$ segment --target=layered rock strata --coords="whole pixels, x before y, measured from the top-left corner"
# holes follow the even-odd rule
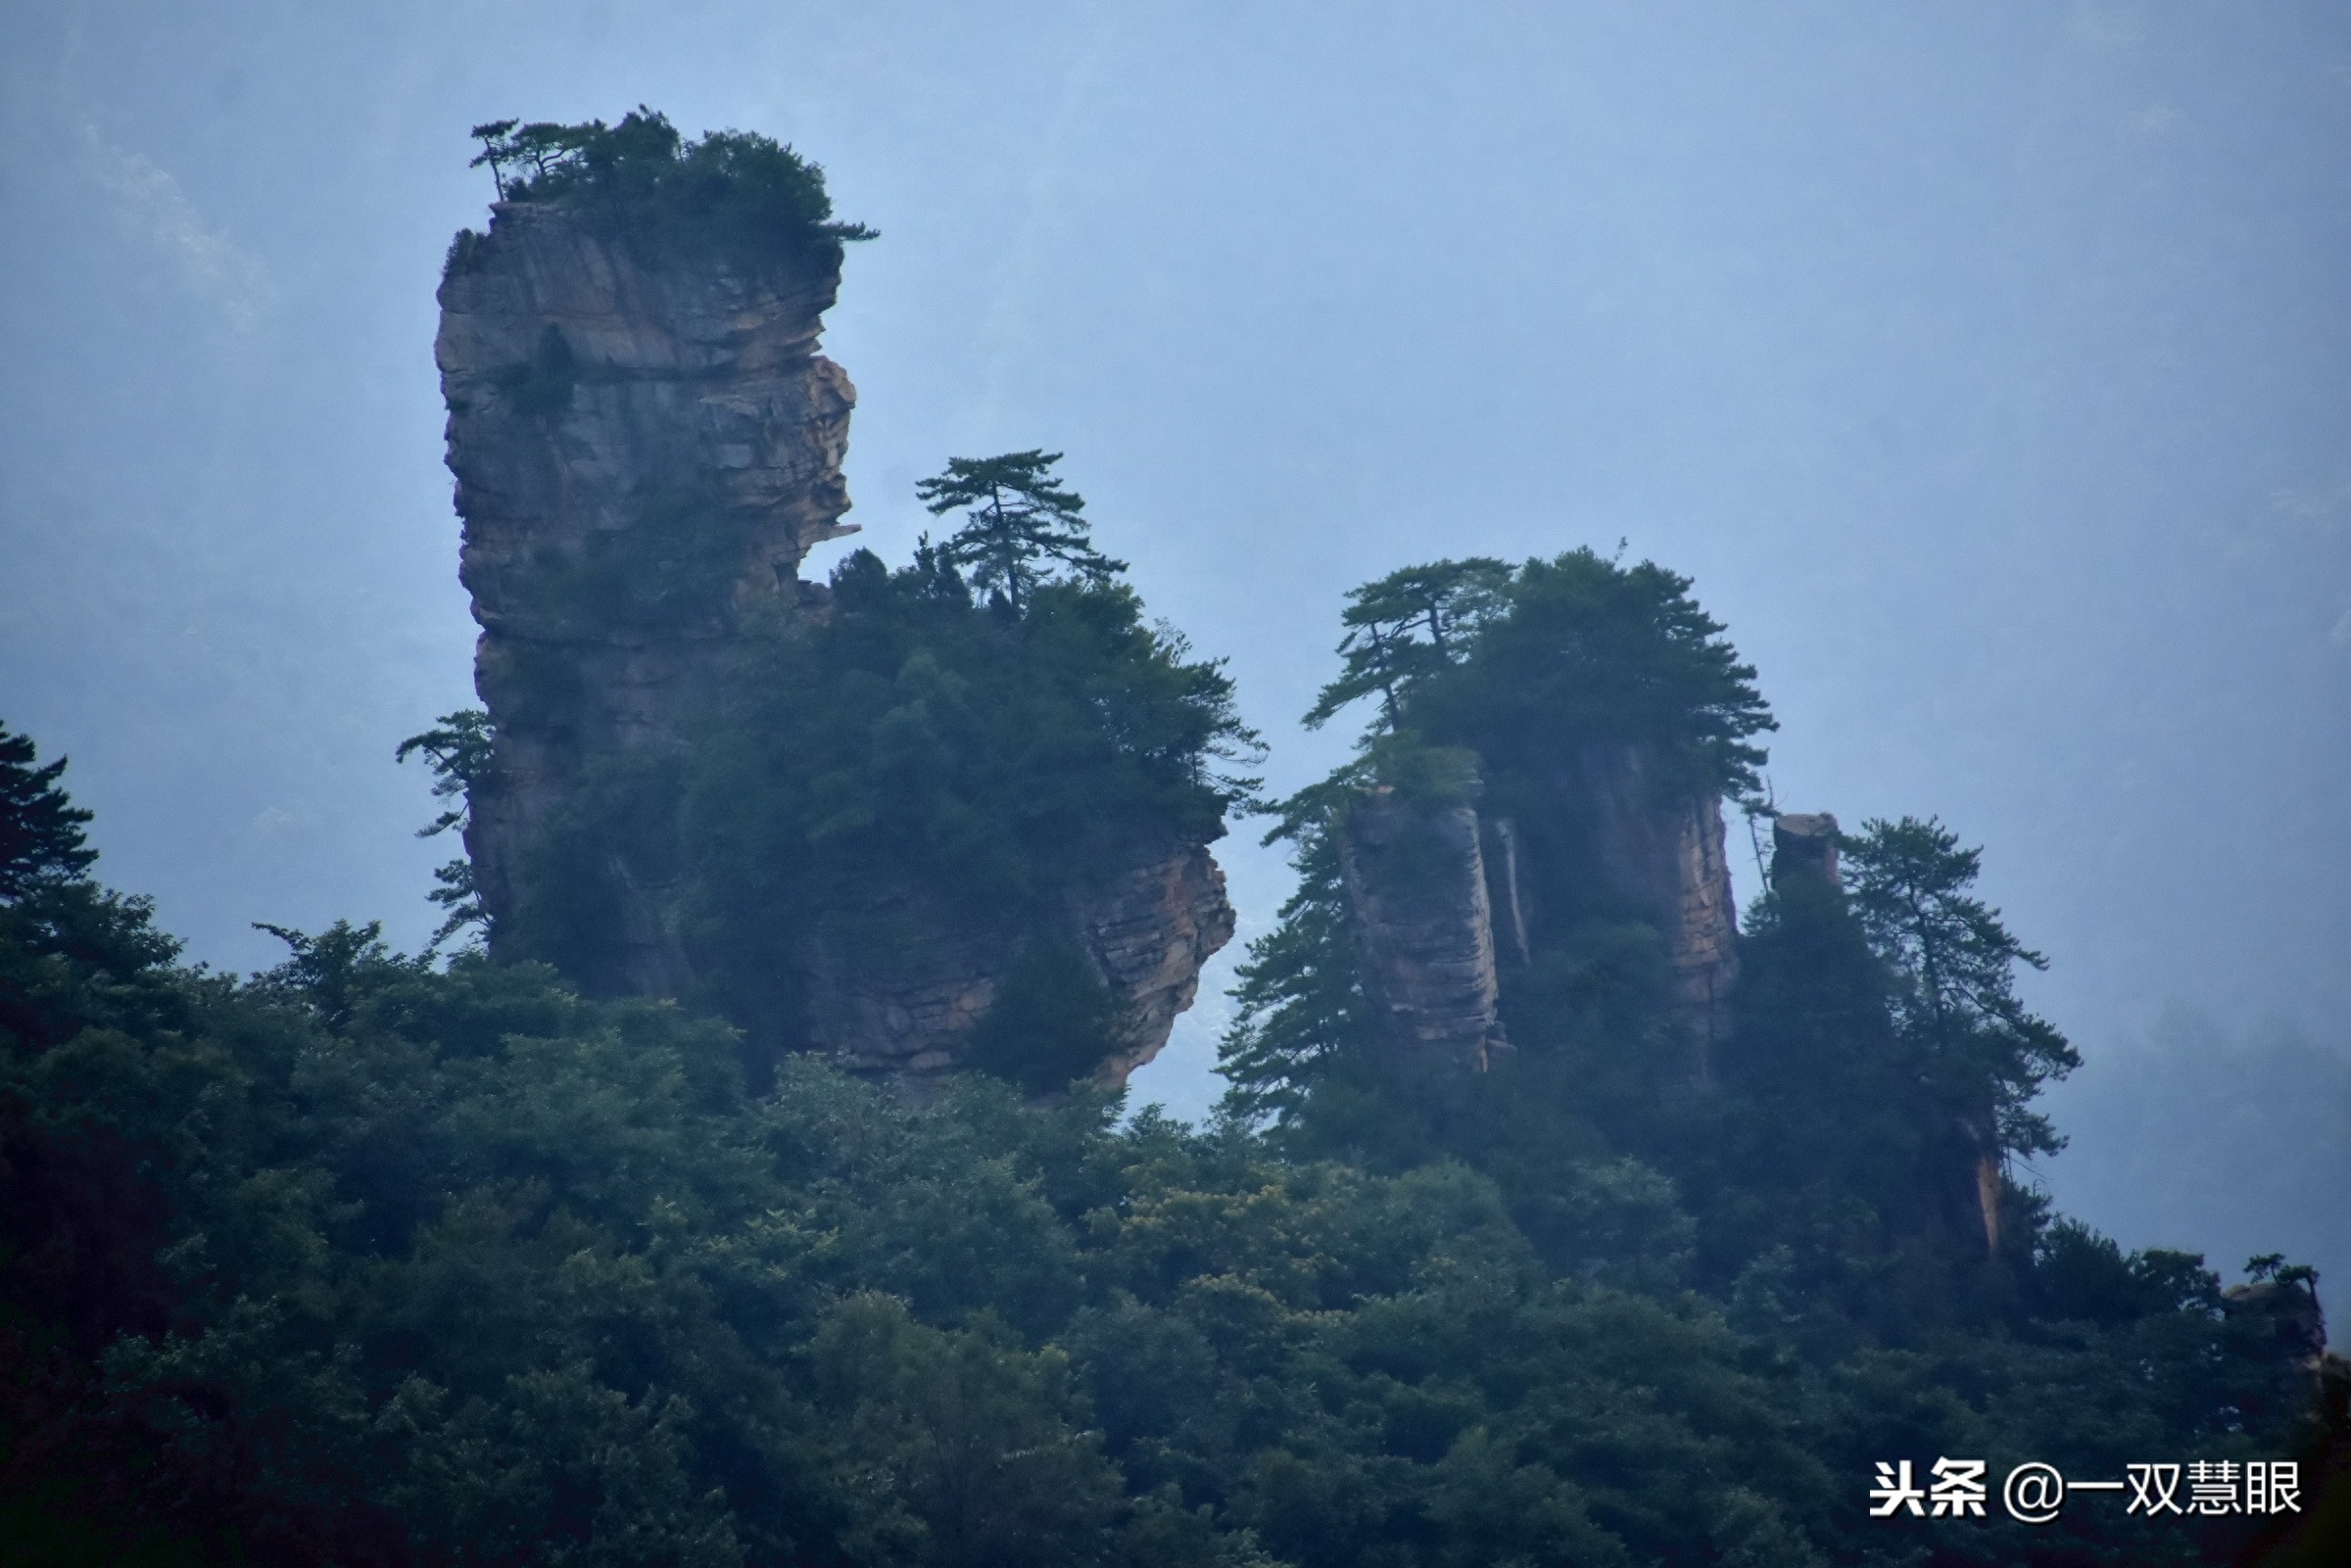
[[[1508,1044],[1499,1016],[1500,993],[1492,909],[1477,811],[1468,804],[1443,805],[1408,801],[1384,786],[1356,795],[1342,814],[1338,833],[1341,872],[1355,918],[1363,979],[1391,1050],[1415,1067],[1434,1070],[1458,1065],[1481,1072]]]

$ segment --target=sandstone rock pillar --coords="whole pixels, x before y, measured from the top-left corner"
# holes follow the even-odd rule
[[[632,808],[632,788],[666,766],[691,725],[723,704],[750,624],[796,609],[798,565],[813,544],[853,530],[839,522],[849,503],[840,469],[854,391],[841,369],[816,353],[821,317],[839,286],[837,246],[761,256],[671,247],[655,257],[600,214],[552,204],[500,203],[487,235],[460,234],[443,282],[436,355],[449,412],[446,443],[463,533],[461,572],[480,628],[475,682],[497,735],[492,770],[473,791],[467,843],[497,952],[559,958],[591,990],[675,996],[686,979],[664,902],[674,879],[655,813]],[[542,874],[559,860],[571,879],[558,885]]]
[[[1499,993],[1492,914],[1477,813],[1471,805],[1409,802],[1385,786],[1362,792],[1349,802],[1338,825],[1341,872],[1355,917],[1365,986],[1382,1022],[1388,1047],[1415,1074],[1440,1075],[1457,1069],[1484,1071],[1495,1054],[1509,1047],[1498,1013]]]
[[[1692,1078],[1701,1088],[1712,1083],[1714,1052],[1729,1033],[1731,993],[1738,972],[1736,910],[1729,875],[1720,796],[1710,791],[1692,792],[1657,778],[1654,757],[1646,747],[1629,745],[1595,746],[1584,755],[1581,788],[1593,827],[1593,849],[1610,896],[1653,924],[1664,940],[1673,978],[1676,1011],[1693,1043]]]

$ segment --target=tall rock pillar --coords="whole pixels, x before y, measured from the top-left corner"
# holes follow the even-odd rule
[[[1349,802],[1337,827],[1341,871],[1355,918],[1365,987],[1381,1021],[1388,1047],[1415,1075],[1442,1079],[1461,1068],[1481,1072],[1507,1044],[1500,1019],[1494,926],[1478,815],[1471,805],[1409,802],[1385,786],[1361,793]]]
[[[1715,1051],[1729,1034],[1731,994],[1738,973],[1736,908],[1728,868],[1721,801],[1717,793],[1677,790],[1656,779],[1654,758],[1645,747],[1627,744],[1594,747],[1584,755],[1582,792],[1593,822],[1593,844],[1601,874],[1612,895],[1648,920],[1663,937],[1672,974],[1676,1010],[1693,1042],[1692,1077],[1702,1087],[1712,1083]]]
[[[442,284],[436,356],[449,413],[446,443],[463,533],[461,574],[480,627],[475,681],[497,736],[491,773],[473,790],[467,843],[496,949],[559,959],[591,990],[675,996],[687,977],[663,897],[675,876],[652,814],[630,808],[631,782],[657,775],[681,745],[687,728],[724,702],[753,624],[798,609],[797,566],[813,544],[853,530],[839,521],[850,504],[840,471],[854,391],[843,371],[816,352],[820,321],[839,285],[838,246],[754,256],[670,246],[656,256],[595,213],[552,204],[500,203],[487,235],[460,234]],[[557,884],[545,874],[559,859],[573,880]]]

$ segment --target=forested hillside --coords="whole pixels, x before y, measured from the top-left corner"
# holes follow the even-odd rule
[[[2305,1285],[2273,1260],[2271,1298],[2233,1310],[2197,1258],[2120,1252],[2012,1189],[1996,1256],[1933,1209],[1937,1041],[1917,1035],[1920,978],[1877,908],[1901,866],[1939,867],[1955,899],[1973,863],[1935,829],[1880,826],[1854,844],[1856,897],[1788,888],[1750,915],[1743,1017],[1714,1095],[1658,1091],[1655,970],[1619,931],[1628,975],[1562,982],[1582,1009],[1511,1013],[1516,1046],[1442,1111],[1387,1091],[1380,1057],[1345,1032],[1350,960],[1316,931],[1315,877],[1251,972],[1253,1056],[1238,1114],[1203,1130],[1137,1117],[1081,1083],[1043,1099],[984,1070],[957,1076],[930,1107],[800,1057],[749,1093],[741,1031],[667,1002],[584,1000],[544,965],[394,955],[364,927],[288,933],[285,965],[245,980],[178,968],[142,903],[92,882],[81,819],[24,736],[5,740],[5,1532],[24,1562],[867,1563],[2131,1563],[2216,1561],[2258,1544],[2266,1519],[2138,1519],[2093,1496],[2053,1525],[1868,1515],[1877,1462],[1967,1454],[2103,1476],[2154,1455],[2240,1462],[2298,1452],[2319,1482],[2327,1431],[2290,1328]],[[1289,996],[1285,1053],[1262,1049],[1274,977]],[[1968,1093],[2017,1059],[1975,1051]],[[2045,1141],[2017,1093],[2008,1137]],[[1308,1029],[1317,972],[1334,1033]],[[1245,1114],[1277,1092],[1286,1116]]]

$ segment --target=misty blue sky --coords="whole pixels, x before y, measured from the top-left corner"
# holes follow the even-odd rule
[[[884,231],[852,252],[826,344],[861,389],[848,462],[862,544],[901,560],[925,518],[911,489],[948,455],[1050,446],[1151,605],[1229,665],[1283,787],[1326,769],[1346,739],[1295,726],[1327,674],[1344,589],[1413,560],[1616,546],[1685,572],[1752,663],[1782,721],[1769,772],[1783,804],[1843,817],[1933,813],[1987,849],[1986,889],[2053,966],[2031,994],[2091,1059],[2057,1103],[2080,1142],[2049,1173],[2128,1241],[2236,1248],[2234,1220],[2129,1211],[2119,1073],[2216,1035],[2156,1021],[2200,1013],[2227,1036],[2297,1031],[2329,1061],[2351,1049],[2351,12],[2332,4],[1530,5],[27,4],[0,24],[0,717],[72,758],[112,882],[150,892],[196,958],[247,970],[276,957],[249,923],[381,917],[405,944],[430,929],[426,780],[391,765],[393,743],[472,696],[431,344],[442,250],[491,195],[464,131],[491,117],[577,119],[652,104],[690,133],[730,125],[786,138],[826,166],[840,213]],[[1211,993],[1141,1087],[1187,1111],[1207,1103],[1220,1001]],[[2351,1277],[2340,1192],[2241,1225]],[[1264,929],[1287,879],[1246,828],[1223,848],[1247,934]],[[2351,1134],[2351,1090],[2296,1124]]]

